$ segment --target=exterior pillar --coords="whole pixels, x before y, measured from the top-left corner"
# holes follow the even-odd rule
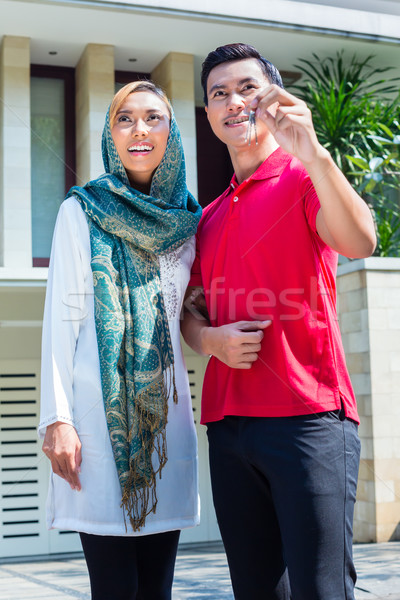
[[[30,117],[30,38],[4,35],[0,51],[0,245],[0,266],[12,268],[24,268],[32,266],[31,205],[31,146]]]
[[[192,194],[197,198],[197,164],[196,141],[195,101],[194,84],[194,67],[193,56],[189,54],[170,52],[159,64],[153,71],[151,75],[153,80],[164,89],[172,103],[176,119],[180,129],[186,160],[187,182],[188,187]]]
[[[338,279],[339,317],[347,364],[357,399],[360,418],[361,460],[355,511],[354,534],[355,542],[386,542],[400,539],[400,417],[399,398],[400,376],[400,258],[371,257],[363,260],[352,261],[338,268]]]
[[[114,47],[110,45],[95,44],[91,43],[85,47],[76,69],[76,129],[77,133],[76,148],[77,184],[82,185],[88,181],[100,175],[104,170],[101,153],[101,137],[104,125],[106,111],[114,94]]]

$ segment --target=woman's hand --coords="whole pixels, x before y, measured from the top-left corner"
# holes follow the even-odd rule
[[[59,421],[47,427],[42,449],[46,456],[50,459],[53,472],[67,481],[73,490],[81,491],[81,486],[78,474],[80,473],[80,466],[82,461],[81,450],[81,443],[75,428],[71,425]]]

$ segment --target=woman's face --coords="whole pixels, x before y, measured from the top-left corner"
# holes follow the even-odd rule
[[[118,110],[111,131],[113,140],[120,158],[126,171],[131,184],[143,191],[149,191],[153,174],[163,158],[166,149],[170,126],[170,117],[168,108],[161,98],[149,91],[130,93]]]

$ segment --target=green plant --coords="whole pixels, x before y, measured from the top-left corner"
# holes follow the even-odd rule
[[[375,254],[379,256],[400,256],[400,211],[397,193],[400,187],[400,128],[397,123],[399,134],[395,134],[383,124],[380,128],[386,136],[373,136],[373,141],[380,146],[382,156],[376,156],[368,161],[360,155],[354,156],[347,155],[348,160],[359,169],[351,173],[359,182],[356,187],[358,192],[365,198],[372,208],[375,218],[378,242]]]
[[[378,245],[375,254],[382,256],[400,256],[400,223],[398,193],[400,186],[400,160],[399,156],[400,140],[399,122],[400,118],[398,82],[399,78],[387,76],[393,67],[377,67],[373,65],[373,55],[361,60],[355,55],[346,60],[343,52],[338,52],[335,57],[320,58],[313,53],[314,60],[300,59],[296,67],[304,74],[304,81],[292,87],[294,92],[305,101],[312,111],[314,126],[320,143],[328,149],[339,167],[373,210],[377,228]]]

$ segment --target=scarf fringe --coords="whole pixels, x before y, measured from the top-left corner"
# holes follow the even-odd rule
[[[168,418],[168,401],[171,390],[171,382],[174,403],[178,403],[178,397],[175,380],[175,370],[172,363],[160,381],[153,383],[135,398],[135,421],[139,423],[139,429],[135,437],[140,441],[140,452],[129,460],[129,470],[123,488],[121,506],[124,511],[125,527],[127,516],[134,532],[138,531],[145,525],[146,517],[151,513],[155,513],[158,502],[156,484],[157,475],[161,478],[163,469],[167,462],[166,426]],[[162,402],[162,410],[152,411],[145,407],[153,406]],[[128,442],[131,442],[133,432],[131,427],[128,437]],[[159,466],[153,467],[154,454]],[[150,466],[145,464],[150,461]]]

